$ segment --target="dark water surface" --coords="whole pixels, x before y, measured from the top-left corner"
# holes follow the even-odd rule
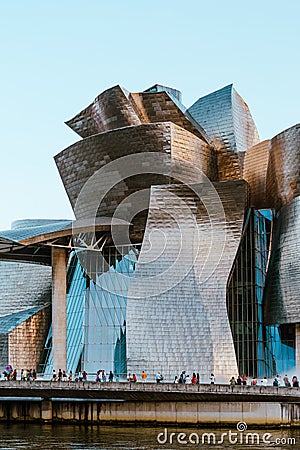
[[[15,424],[9,425],[0,423],[0,449],[4,450],[24,449],[32,450],[36,449],[43,450],[85,449],[83,450],[100,449],[112,450],[117,449],[145,449],[185,449],[183,448],[230,450],[228,449],[243,450],[247,449],[254,450],[270,448],[283,449],[300,449],[300,429],[285,429],[247,430],[242,433],[232,427],[231,432],[237,434],[231,435],[231,442],[229,442],[228,434],[223,437],[224,442],[220,443],[222,433],[228,433],[229,429],[213,429],[185,428],[171,428],[157,427],[130,427],[98,426],[59,425]],[[216,443],[207,444],[207,435],[206,442],[202,443],[203,433],[215,433]],[[185,433],[186,436],[179,436],[179,440],[185,440],[190,438],[194,443],[199,436],[199,443],[178,444],[177,440],[179,433]],[[257,433],[259,441],[251,442],[251,437],[247,438],[247,433]],[[167,438],[167,442],[159,444],[156,437],[161,432],[161,443]],[[236,438],[240,439],[239,444],[234,442]],[[288,439],[294,439],[289,444]],[[262,442],[264,437],[267,443]],[[170,436],[172,432],[176,435]]]

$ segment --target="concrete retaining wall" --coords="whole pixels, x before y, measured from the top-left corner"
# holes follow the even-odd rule
[[[164,383],[125,383],[63,382],[35,381],[31,382],[11,381],[0,381],[0,421],[20,421],[116,424],[180,424],[218,427],[236,424],[241,421],[245,422],[250,426],[257,427],[300,426],[300,388],[291,388],[267,386],[191,385]]]
[[[13,422],[22,421],[35,422],[98,423],[113,424],[121,423],[134,424],[175,424],[197,425],[215,427],[234,425],[241,421],[246,422],[248,426],[263,427],[294,426],[300,426],[300,404],[296,403],[259,402],[208,402],[127,402],[66,400],[26,400],[14,399],[14,400],[0,400],[0,421]]]

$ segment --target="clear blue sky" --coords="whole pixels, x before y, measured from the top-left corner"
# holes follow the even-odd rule
[[[27,218],[71,218],[72,212],[52,157],[79,138],[63,123],[88,105],[100,92],[116,84],[120,84],[132,92],[143,90],[155,83],[165,84],[182,90],[184,105],[189,106],[198,98],[231,82],[250,107],[262,139],[269,138],[300,121],[299,65],[300,1],[208,1],[194,0],[185,2],[174,0],[155,1],[50,0],[0,0],[0,16],[1,78],[0,89],[1,159],[0,188],[1,202],[0,229],[8,229],[12,220]]]

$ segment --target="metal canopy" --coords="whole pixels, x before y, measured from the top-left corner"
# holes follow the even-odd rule
[[[63,247],[70,251],[75,250],[82,250],[99,251],[99,245],[104,246],[110,236],[111,226],[128,226],[131,224],[123,220],[109,217],[97,217],[96,219],[90,220],[60,221],[56,223],[52,224],[13,230],[0,231],[0,260],[6,261],[23,262],[29,262],[38,264],[51,265],[51,249],[53,246],[58,247]]]

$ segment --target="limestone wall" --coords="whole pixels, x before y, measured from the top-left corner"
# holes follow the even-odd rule
[[[37,370],[43,348],[48,331],[50,322],[50,306],[47,306],[36,313],[11,331],[8,336],[8,360],[10,364],[20,372],[21,368],[33,369]]]

